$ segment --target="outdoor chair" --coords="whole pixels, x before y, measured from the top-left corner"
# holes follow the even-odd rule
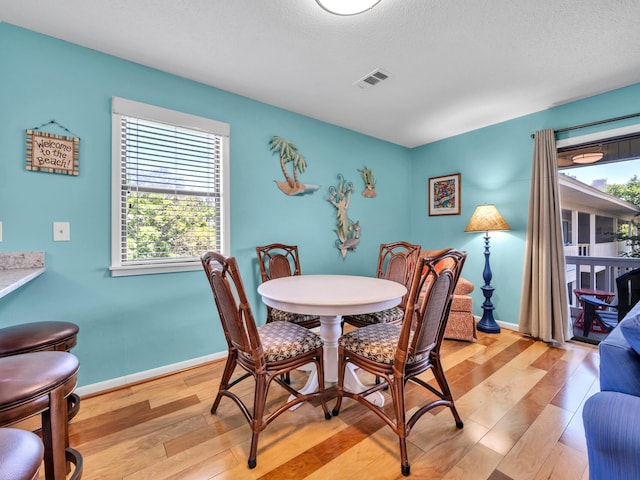
[[[617,295],[610,304],[594,296],[584,295],[580,297],[583,302],[584,313],[583,316],[584,325],[583,330],[583,335],[587,337],[594,321],[598,322],[609,333],[626,315],[640,299],[640,268],[625,273],[616,278]]]

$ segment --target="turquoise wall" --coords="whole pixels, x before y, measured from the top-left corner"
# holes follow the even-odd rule
[[[110,277],[111,101],[112,95],[219,120],[231,124],[231,253],[237,257],[257,318],[262,322],[267,312],[255,293],[259,281],[254,246],[278,241],[299,244],[303,273],[335,272],[374,275],[379,243],[410,237],[409,209],[411,193],[406,187],[411,175],[410,152],[404,148],[84,48],[2,23],[0,27],[0,219],[3,223],[2,251],[45,251],[47,273],[0,300],[0,326],[40,320],[68,320],[80,325],[78,345],[73,351],[81,360],[79,385],[87,385],[227,350],[210,291],[202,271],[114,278]],[[80,138],[79,177],[26,171],[25,167],[25,131],[54,119]],[[309,164],[302,181],[321,186],[314,194],[290,198],[279,191],[273,181],[282,179],[278,158],[269,152],[268,141],[274,134],[294,141]],[[335,246],[335,209],[326,199],[328,187],[336,184],[340,172],[357,187],[349,210],[351,218],[361,222],[362,236],[358,248],[343,260]],[[377,199],[366,199],[359,194],[365,187],[357,170],[367,165],[377,177]],[[70,222],[71,242],[52,242],[53,221]]]
[[[495,289],[492,299],[495,308],[494,315],[497,320],[518,324],[530,189],[533,148],[532,132],[547,128],[558,129],[630,114],[640,111],[640,83],[632,86],[553,108],[422,146],[412,150],[413,169],[412,190],[417,193],[411,205],[411,216],[413,220],[412,238],[431,249],[452,246],[467,251],[468,257],[462,275],[477,285],[473,294],[475,315],[482,315],[481,304],[485,300],[479,287],[484,283],[482,275],[485,261],[483,233],[462,233],[476,206],[483,203],[494,203],[512,229],[505,232],[491,232],[490,264],[493,276],[491,284]],[[461,172],[461,216],[428,217],[427,194],[427,181],[429,177]],[[576,136],[638,123],[637,118],[558,134],[558,139]]]
[[[533,143],[530,133],[542,128],[558,128],[630,113],[640,98],[640,84],[412,149],[408,149],[29,31],[0,22],[0,221],[4,222],[0,251],[45,251],[47,273],[0,300],[0,326],[40,320],[65,320],[77,323],[82,329],[74,353],[81,359],[80,385],[90,385],[226,350],[208,285],[201,271],[113,278],[107,269],[110,263],[110,232],[111,96],[116,96],[219,120],[231,125],[231,253],[238,258],[257,319],[262,322],[266,312],[255,291],[259,281],[254,246],[279,241],[299,244],[304,273],[345,273],[373,275],[379,243],[404,239],[432,248],[451,246],[469,251],[469,257],[463,275],[476,284],[474,312],[480,314],[483,256],[482,235],[462,233],[476,203],[495,202],[513,230],[491,235],[495,318],[517,324]],[[79,177],[25,171],[25,131],[54,119],[81,138]],[[362,237],[358,248],[343,260],[334,244],[335,210],[325,199],[328,187],[336,184],[340,172],[357,187],[349,209],[351,218],[361,221]],[[288,198],[277,189],[273,181],[282,179],[277,158],[270,154],[267,143],[273,134],[294,141],[309,164],[302,181],[321,186],[314,194]],[[428,217],[427,178],[456,172],[462,173],[462,214],[458,216]],[[357,169],[371,167],[377,180],[377,198],[368,200],[358,194],[364,186]],[[52,242],[52,222],[71,222],[71,242]]]

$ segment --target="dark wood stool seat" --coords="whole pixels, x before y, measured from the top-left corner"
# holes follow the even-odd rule
[[[76,345],[79,326],[69,322],[47,321],[45,322],[35,322],[22,324],[0,328],[0,357],[45,350],[69,351]]]
[[[69,448],[67,398],[76,387],[79,362],[75,356],[68,352],[46,351],[16,355],[0,358],[0,427],[9,426],[36,415],[41,414],[42,430],[42,439],[44,446],[45,479],[50,480],[65,479],[68,471],[67,460],[76,466],[70,480],[76,480],[82,477],[82,456],[76,450]]]
[[[0,480],[35,480],[38,476],[42,462],[44,449],[41,440],[34,434],[28,431],[11,428],[0,428]]]
[[[44,321],[42,322],[33,322],[0,328],[0,358],[3,357],[39,351],[64,351],[69,352],[77,343],[77,335],[80,328],[74,323],[58,321]],[[80,397],[73,392],[68,398],[68,419],[71,420],[78,412],[80,404]]]

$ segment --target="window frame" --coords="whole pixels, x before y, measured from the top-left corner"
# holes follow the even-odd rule
[[[151,260],[148,264],[123,265],[121,255],[121,234],[123,226],[120,205],[122,181],[121,134],[120,124],[123,116],[133,117],[153,122],[162,123],[172,126],[204,132],[221,137],[220,169],[221,173],[221,201],[220,238],[221,244],[220,253],[227,256],[230,252],[230,179],[229,159],[230,129],[229,124],[215,120],[121,98],[112,97],[112,162],[111,215],[111,264],[109,268],[112,277],[200,270],[202,266],[198,257],[191,260],[181,259],[173,262],[170,258]]]

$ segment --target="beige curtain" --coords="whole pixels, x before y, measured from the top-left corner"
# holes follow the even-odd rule
[[[565,263],[562,239],[561,214],[557,167],[557,154],[554,130],[549,129],[536,132],[535,137],[525,254],[519,322],[519,331],[547,342],[555,342],[562,344],[572,337],[569,322],[569,311],[565,273]]]

